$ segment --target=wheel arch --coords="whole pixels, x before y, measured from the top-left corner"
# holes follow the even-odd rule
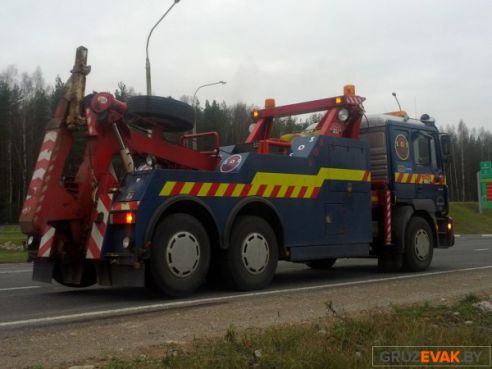
[[[428,224],[431,229],[434,242],[434,248],[438,246],[438,237],[436,229],[436,221],[435,216],[431,213],[427,207],[417,207],[410,205],[402,205],[404,206],[399,206],[393,211],[392,218],[392,237],[401,252],[405,249],[405,235],[407,226],[411,218],[417,216],[423,218]]]
[[[237,204],[229,214],[223,234],[223,239],[221,244],[224,249],[228,249],[232,228],[234,223],[239,216],[246,215],[254,215],[260,217],[269,223],[273,230],[277,239],[279,250],[279,256],[286,256],[286,251],[284,247],[284,229],[282,219],[278,211],[271,202],[263,198],[257,197],[248,197]]]
[[[150,220],[145,233],[145,244],[147,244],[151,241],[159,221],[170,214],[179,213],[185,213],[191,215],[201,222],[207,231],[210,238],[210,244],[212,249],[217,248],[221,248],[221,238],[220,238],[216,220],[210,208],[201,200],[190,196],[176,196],[166,201],[157,208]]]
[[[413,215],[415,210],[411,205],[405,205],[396,207],[392,213],[392,238],[395,244],[398,248],[399,253],[404,251],[405,245],[405,234],[407,225],[410,219]]]

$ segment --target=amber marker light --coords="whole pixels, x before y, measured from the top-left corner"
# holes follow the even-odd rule
[[[116,224],[134,224],[135,222],[135,213],[133,212],[117,212],[119,213],[115,213],[111,214],[111,223]]]
[[[126,224],[133,224],[135,222],[134,218],[134,214],[132,212],[128,212],[127,214],[126,212]]]
[[[271,108],[275,108],[275,99],[271,98],[269,98],[265,100],[265,108],[267,109]]]
[[[344,96],[355,96],[355,85],[345,85],[344,88]]]

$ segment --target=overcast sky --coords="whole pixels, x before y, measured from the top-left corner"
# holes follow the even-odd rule
[[[370,114],[397,109],[391,93],[396,91],[404,109],[412,116],[428,113],[436,118],[440,125],[455,124],[461,119],[474,128],[482,126],[492,131],[490,113],[492,102],[492,0],[342,0],[338,1],[320,0],[181,0],[156,30],[151,38],[150,49],[154,94],[179,98],[183,95],[192,95],[198,85],[225,79],[228,85],[203,88],[199,94],[199,100],[213,99],[261,105],[266,97],[275,97],[278,105],[340,95],[344,84],[354,83],[359,94],[367,98],[366,109]],[[89,49],[89,62],[93,70],[88,78],[87,91],[114,91],[120,80],[140,92],[145,93],[145,41],[150,28],[171,4],[172,0],[69,1],[53,0],[36,1],[18,0],[1,0],[0,45],[0,71],[14,63],[20,71],[33,72],[39,65],[47,82],[52,83],[58,73],[64,81],[69,75],[76,47],[82,44]]]

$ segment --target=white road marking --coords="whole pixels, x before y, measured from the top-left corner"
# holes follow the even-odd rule
[[[5,288],[0,288],[0,292],[7,291],[19,290],[28,289],[40,288],[42,286],[25,286],[21,287],[17,287]]]
[[[461,236],[461,234],[455,234],[456,239],[457,238],[460,238]]]
[[[8,263],[0,264],[0,269],[10,269],[18,267],[25,267],[30,265],[31,264],[26,262],[23,262],[19,263]]]
[[[492,265],[478,267],[464,268],[452,270],[423,273],[371,279],[359,281],[334,283],[303,287],[290,288],[275,290],[244,293],[219,297],[201,298],[190,300],[153,304],[107,310],[94,311],[90,312],[72,314],[22,320],[14,321],[1,322],[0,327],[15,327],[40,323],[59,322],[88,318],[95,318],[115,316],[123,314],[142,312],[148,312],[171,309],[171,308],[188,307],[196,305],[225,302],[240,299],[251,297],[268,296],[291,293],[311,291],[349,286],[369,284],[379,282],[402,280],[446,274],[455,273],[478,270],[492,269]]]
[[[482,248],[478,249],[474,249],[474,251],[487,251],[490,249],[488,248]]]
[[[32,272],[32,269],[27,269],[23,270],[0,270],[0,274],[4,274],[17,273],[23,273]]]
[[[492,237],[492,234],[483,234],[480,236],[485,237]]]

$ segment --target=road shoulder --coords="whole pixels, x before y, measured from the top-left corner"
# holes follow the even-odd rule
[[[276,324],[310,321],[327,315],[327,305],[332,306],[337,312],[351,314],[374,309],[383,309],[393,305],[405,305],[423,301],[450,301],[471,293],[492,293],[492,268],[455,273],[449,273],[416,278],[383,281],[361,285],[331,288],[235,300],[216,304],[204,305],[122,317],[40,327],[4,330],[0,332],[1,345],[0,354],[6,367],[19,368],[39,364],[49,367],[111,356],[129,357],[144,352],[158,350],[160,346],[175,342],[189,342],[198,337],[212,337],[223,334],[232,323],[237,329],[261,328]]]

